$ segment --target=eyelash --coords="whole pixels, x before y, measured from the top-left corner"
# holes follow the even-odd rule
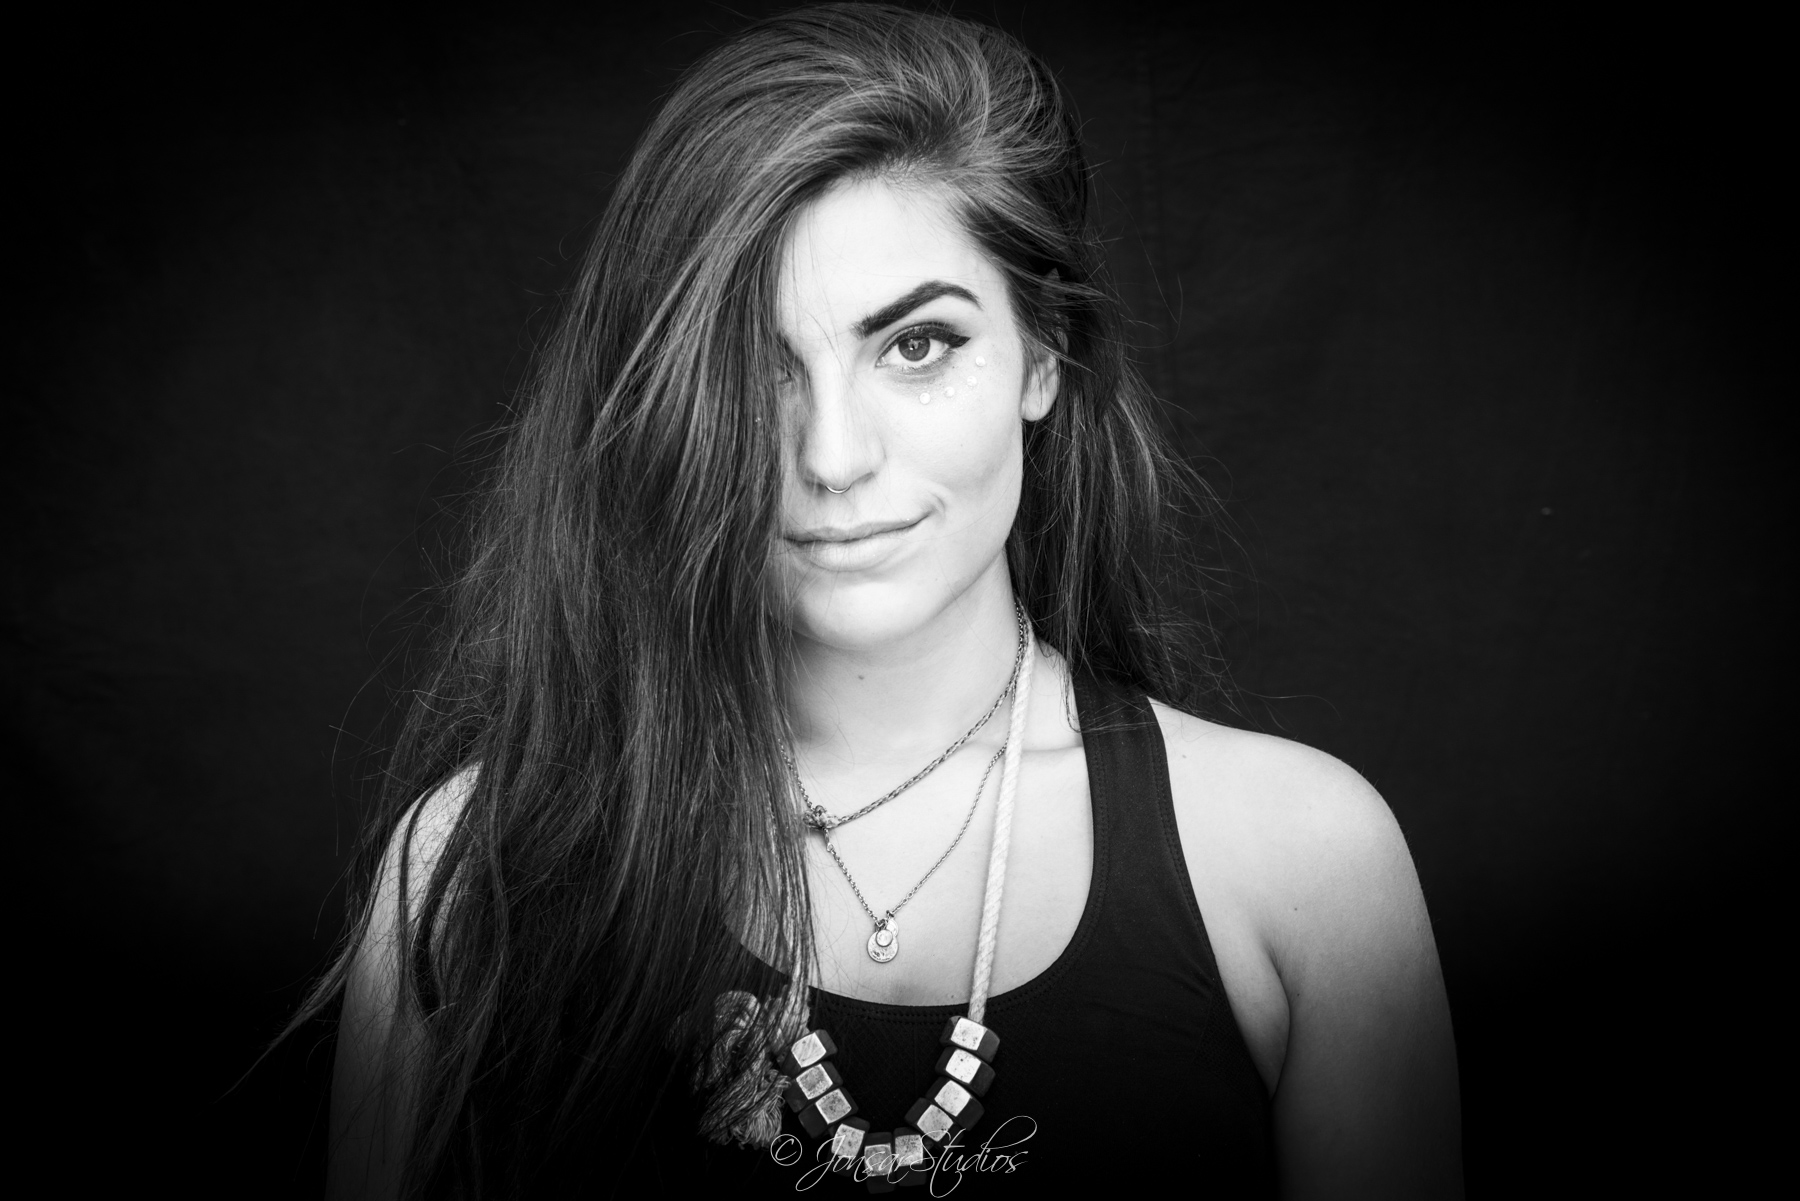
[[[899,332],[878,357],[878,362],[897,350],[898,344],[911,338],[922,337],[943,342],[946,346],[946,352],[934,361],[924,365],[909,365],[904,360],[894,365],[903,373],[924,373],[937,371],[945,365],[954,353],[971,339],[940,324],[928,323],[911,327]]]

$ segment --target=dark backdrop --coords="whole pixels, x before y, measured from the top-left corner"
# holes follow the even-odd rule
[[[1058,69],[1084,114],[1116,276],[1173,436],[1223,494],[1236,529],[1219,629],[1254,723],[1340,755],[1384,792],[1409,837],[1437,927],[1461,1049],[1470,1180],[1475,1195],[1542,1194],[1742,1173],[1770,1126],[1754,1099],[1766,1042],[1757,921],[1771,828],[1757,759],[1777,736],[1773,574],[1788,537],[1775,482],[1774,345],[1792,343],[1777,307],[1770,31],[1715,7],[1702,25],[1592,9],[1489,8],[1461,15],[1219,4],[1167,9],[1016,1],[962,7],[1018,31]],[[229,1093],[327,955],[340,920],[341,881],[399,677],[392,653],[412,632],[483,433],[497,424],[631,143],[680,67],[761,5],[683,4],[494,18],[447,10],[427,23],[301,13],[252,25],[71,22],[54,37],[15,44],[17,123],[6,451],[5,776],[12,814],[20,1041],[43,1133],[80,1135],[61,1162],[75,1181],[125,1175],[268,1196],[309,1186],[325,1032],[315,1028]]]

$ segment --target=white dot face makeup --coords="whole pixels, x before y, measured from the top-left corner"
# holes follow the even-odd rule
[[[770,562],[792,626],[799,638],[844,650],[876,646],[921,631],[976,585],[1006,588],[1004,545],[1017,509],[1022,472],[1024,422],[1046,415],[1055,395],[1055,364],[1036,365],[1016,327],[1005,277],[958,224],[949,206],[927,191],[862,180],[830,190],[801,214],[782,256],[776,324],[795,370],[783,397],[783,522]]]

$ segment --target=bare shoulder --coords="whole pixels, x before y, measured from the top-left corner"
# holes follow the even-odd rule
[[[409,888],[422,887],[436,865],[465,807],[479,777],[479,764],[460,769],[435,790],[422,798],[402,817],[390,839],[383,866],[384,883],[389,872],[398,873],[400,861],[399,848],[405,844]]]
[[[442,785],[419,802],[415,838],[418,842],[418,849],[440,850],[463,810],[480,776],[480,764],[467,765],[447,779]]]
[[[399,898],[404,878],[407,910],[414,913],[423,902],[433,872],[479,778],[478,764],[463,768],[405,812],[391,834],[381,862],[369,906],[365,945],[391,939],[398,925],[400,911]]]
[[[1360,774],[1336,758],[1296,742],[1219,725],[1157,704],[1155,710],[1164,736],[1172,795],[1181,826],[1201,836],[1196,846],[1184,837],[1184,847],[1192,867],[1199,858],[1211,871],[1227,871],[1289,909],[1310,899],[1329,899],[1347,888],[1365,896],[1384,882],[1417,888],[1411,862],[1397,822],[1379,794]]]
[[[345,976],[343,1005],[334,1070],[331,1107],[332,1147],[326,1192],[330,1198],[398,1196],[417,1080],[407,1068],[420,1045],[420,1029],[402,1005],[399,933],[413,923],[436,866],[478,780],[478,767],[470,766],[458,772],[406,810],[390,836],[366,910],[363,930]]]
[[[1357,772],[1329,755],[1283,739],[1227,728],[1158,705],[1182,850],[1226,989],[1253,1058],[1271,1089],[1285,1196],[1457,1197],[1461,1194],[1458,1100],[1454,1044],[1438,958],[1418,878],[1398,824],[1382,798]]]

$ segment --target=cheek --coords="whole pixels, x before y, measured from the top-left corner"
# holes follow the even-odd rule
[[[952,504],[974,502],[985,504],[1017,480],[1022,452],[1022,435],[1011,393],[995,387],[991,394],[972,400],[951,413],[947,403],[916,429],[913,449],[914,469]],[[975,514],[963,513],[960,518],[970,520]]]

